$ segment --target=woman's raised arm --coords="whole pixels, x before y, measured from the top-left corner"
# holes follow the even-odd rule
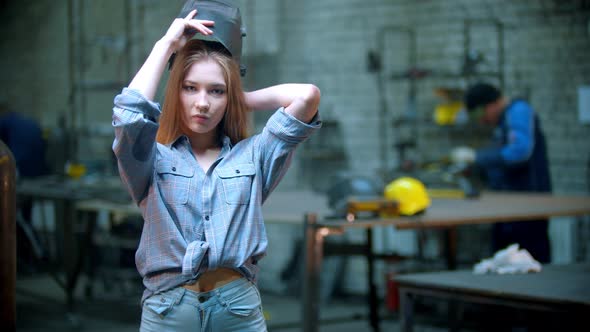
[[[150,100],[153,100],[157,91],[161,76],[171,55],[184,46],[189,39],[197,32],[207,36],[213,33],[207,26],[213,26],[215,22],[208,20],[197,20],[192,18],[197,14],[197,10],[193,10],[184,18],[179,18],[175,19],[163,37],[156,42],[150,54],[131,82],[128,87],[137,90],[144,96]]]
[[[250,92],[245,92],[245,98],[247,106],[253,110],[269,110],[281,107],[285,107],[285,111],[299,120],[306,123],[310,122],[318,110],[321,95],[319,88],[312,84],[292,84],[282,84]]]

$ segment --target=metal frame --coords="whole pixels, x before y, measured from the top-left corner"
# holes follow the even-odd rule
[[[467,211],[478,211],[475,215],[454,216],[454,210],[448,210],[462,208],[454,204],[448,204],[449,200],[441,200],[442,205],[437,206],[433,205],[425,215],[415,217],[402,217],[385,219],[381,218],[369,219],[356,222],[338,221],[320,222],[317,215],[312,213],[305,215],[304,221],[305,259],[301,307],[303,323],[303,331],[310,332],[317,332],[319,328],[319,283],[325,245],[324,238],[331,235],[343,235],[346,228],[365,228],[367,232],[367,243],[365,247],[369,249],[364,251],[369,263],[369,287],[370,318],[373,331],[379,331],[379,322],[376,291],[372,282],[372,261],[381,256],[373,254],[371,250],[372,228],[378,226],[393,226],[400,229],[439,229],[445,232],[445,256],[448,269],[455,269],[456,245],[456,227],[461,226],[507,222],[518,220],[522,221],[561,216],[577,216],[590,214],[590,197],[564,196],[559,196],[535,193],[508,193],[497,195],[491,193],[487,203],[478,204],[478,201],[464,200],[471,208]],[[496,206],[500,207],[505,206],[507,198],[520,207],[524,206],[526,210],[517,209],[512,211],[508,206],[505,213],[481,213],[480,209],[487,210]],[[345,256],[351,252],[341,252]],[[358,250],[353,253],[358,255]]]
[[[328,225],[319,223],[317,214],[309,213],[304,216],[304,232],[305,256],[303,273],[302,308],[303,331],[310,332],[319,332],[319,300],[320,276],[323,259],[325,255],[325,237],[332,235],[343,235],[346,227],[341,225]],[[375,260],[392,258],[392,255],[382,255],[373,253],[373,225],[368,224],[365,228],[366,234],[366,242],[362,245],[351,245],[338,251],[343,255],[363,255],[367,260],[367,278],[369,294],[368,300],[369,312],[369,322],[374,332],[380,331],[380,324],[377,288],[374,268]],[[455,227],[449,227],[444,229],[447,241],[445,254],[449,268],[455,269],[455,258],[449,258],[455,256],[455,246],[448,241],[455,241]]]

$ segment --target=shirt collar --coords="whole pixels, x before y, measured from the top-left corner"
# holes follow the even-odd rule
[[[224,135],[222,138],[222,146],[220,154],[220,158],[221,157],[225,156],[232,148],[233,147],[230,139],[228,136]],[[170,143],[169,147],[174,147],[178,148],[179,145],[185,144],[186,147],[190,146],[190,144],[189,140],[187,136],[183,134],[184,135],[181,135],[171,143]]]
[[[176,147],[181,144],[189,143],[188,137],[185,135],[181,135],[178,137],[169,144],[169,147]]]

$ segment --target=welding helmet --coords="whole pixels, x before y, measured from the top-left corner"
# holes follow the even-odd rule
[[[384,190],[384,195],[386,199],[398,201],[399,207],[399,211],[401,215],[413,215],[424,211],[431,203],[424,184],[420,181],[411,177],[401,177],[387,184]]]
[[[192,10],[197,9],[197,13],[194,19],[211,20],[215,22],[214,26],[210,27],[214,34],[207,36],[197,33],[192,38],[202,40],[208,43],[221,45],[226,52],[237,62],[240,67],[240,72],[243,77],[246,71],[245,66],[241,63],[242,47],[242,38],[246,36],[245,28],[242,24],[240,9],[228,1],[222,0],[187,0],[177,18],[185,18]]]

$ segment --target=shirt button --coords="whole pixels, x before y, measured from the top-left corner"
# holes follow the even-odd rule
[[[176,167],[172,167],[172,171],[176,172],[174,171],[176,171]]]
[[[237,170],[236,168],[235,173],[240,174],[240,170],[238,168]]]
[[[209,221],[210,217],[207,215],[206,217],[205,215],[205,220],[208,221]]]
[[[162,297],[160,301],[163,303],[164,303],[167,301],[163,298]]]

